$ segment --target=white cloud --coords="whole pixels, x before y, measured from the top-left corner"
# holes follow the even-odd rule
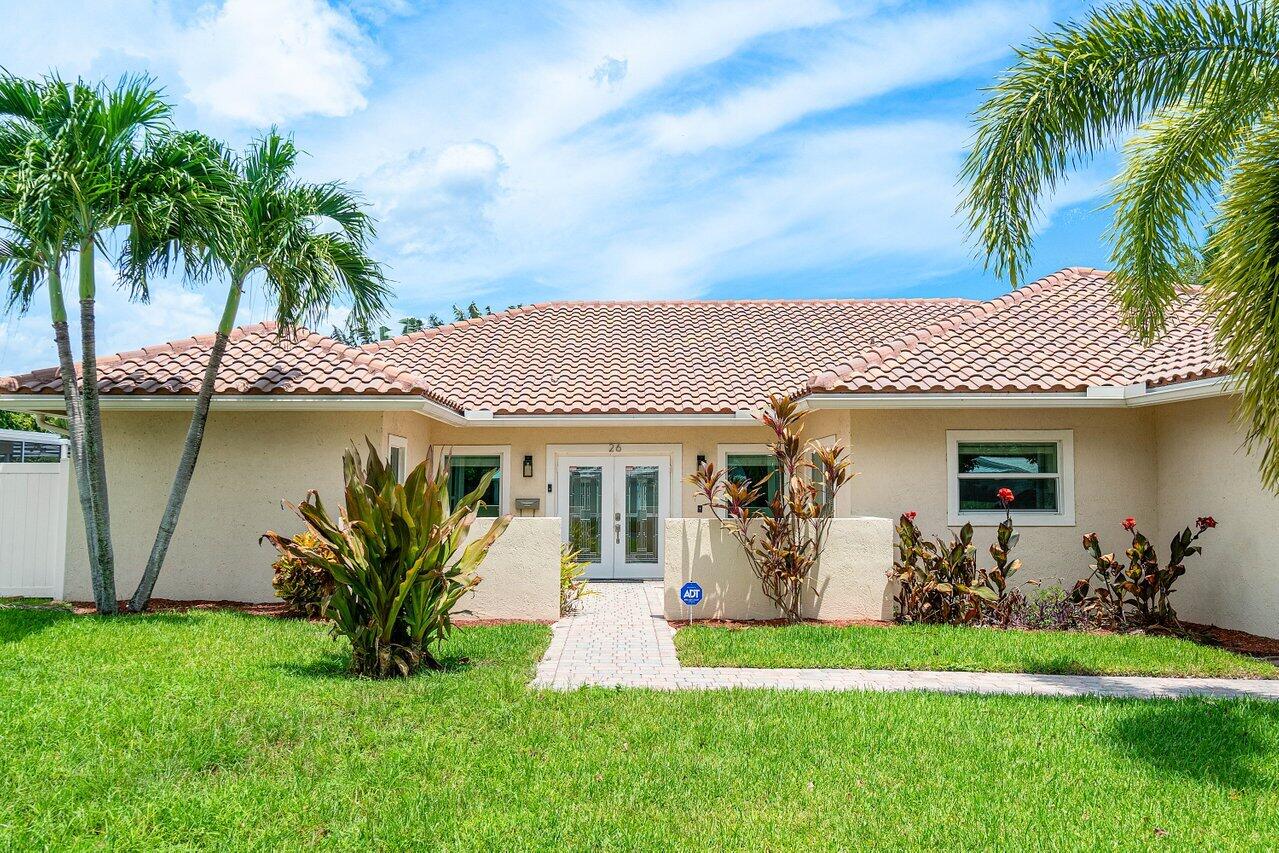
[[[678,114],[662,114],[649,121],[649,131],[655,144],[671,152],[690,153],[714,146],[741,145],[814,112],[844,107],[891,91],[955,77],[967,69],[1000,56],[1030,20],[1044,15],[1043,4],[1021,5],[985,2],[939,12],[905,15],[847,26],[805,62],[804,68],[730,95],[713,104]]]
[[[402,254],[448,260],[460,257],[491,241],[493,228],[490,216],[492,203],[504,192],[501,182],[506,165],[497,147],[480,139],[446,145],[436,152],[422,150],[411,152],[403,158],[381,168],[363,184],[379,201],[374,211],[382,221],[382,240]]]
[[[258,127],[309,115],[344,116],[364,108],[370,79],[369,64],[379,57],[351,11],[322,0],[228,0],[178,9],[171,0],[121,0],[112,4],[80,1],[61,3],[12,3],[0,8],[8,34],[25,33],[25,38],[10,38],[3,64],[12,72],[33,75],[57,69],[65,76],[112,76],[126,72],[150,71],[173,93],[184,96],[205,115]],[[379,21],[401,10],[397,5],[378,3],[357,7],[358,15]]]
[[[370,51],[369,43],[354,21],[322,0],[226,0],[220,8],[205,8],[196,21],[181,30],[175,40],[175,60],[193,102],[218,114],[257,126],[305,115],[344,116],[364,107],[369,76],[362,57]]]

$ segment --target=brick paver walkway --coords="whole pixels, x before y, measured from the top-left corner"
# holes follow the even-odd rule
[[[1171,698],[1199,695],[1279,700],[1279,681],[1213,678],[1120,677],[884,670],[716,668],[679,666],[673,642],[674,632],[662,615],[662,585],[658,582],[637,583],[596,583],[591,586],[598,594],[584,599],[577,613],[554,623],[552,640],[532,682],[533,687],[567,690],[585,686],[632,687],[668,690],[746,688],[811,690],[926,691],[1063,696],[1092,695],[1144,698]]]

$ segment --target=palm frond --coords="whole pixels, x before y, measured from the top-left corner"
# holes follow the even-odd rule
[[[1017,285],[1024,278],[1043,198],[1055,190],[1065,175],[1161,110],[1176,105],[1194,106],[1220,93],[1256,86],[1273,91],[1279,82],[1279,15],[1271,2],[1132,3],[1097,9],[1084,23],[1071,23],[1042,36],[1020,53],[1017,63],[1001,78],[976,114],[978,129],[962,174],[969,187],[961,207],[988,265]]]
[[[1240,413],[1247,421],[1249,447],[1259,452],[1262,478],[1267,487],[1279,490],[1279,115],[1272,115],[1262,122],[1239,156],[1235,170],[1225,184],[1222,203],[1208,245],[1206,270],[1208,303],[1214,318],[1218,344],[1225,359],[1234,368],[1240,392]]]
[[[1162,330],[1168,308],[1178,299],[1187,257],[1193,256],[1201,240],[1204,218],[1238,150],[1271,95],[1249,88],[1203,100],[1199,105],[1166,110],[1141,128],[1125,147],[1125,165],[1113,183],[1115,188],[1111,203],[1115,215],[1110,233],[1116,294],[1130,325],[1148,342]]]

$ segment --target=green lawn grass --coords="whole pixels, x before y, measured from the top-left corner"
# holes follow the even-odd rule
[[[1247,700],[1151,701],[911,694],[736,692],[677,693],[592,689],[567,694],[528,690],[526,682],[549,637],[541,626],[477,628],[458,631],[443,650],[454,669],[398,682],[357,681],[344,675],[343,649],[318,624],[209,612],[105,620],[57,611],[0,611],[0,849],[480,849],[899,848],[1265,847],[1279,836],[1279,706]]]
[[[688,666],[851,668],[1115,675],[1279,677],[1279,669],[1265,661],[1167,636],[1093,634],[1078,632],[999,630],[990,628],[923,625],[838,627],[806,624],[797,626],[736,628],[694,626],[679,629],[674,638],[681,663]]]

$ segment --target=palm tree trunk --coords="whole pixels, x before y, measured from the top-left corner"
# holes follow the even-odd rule
[[[95,604],[100,601],[101,581],[97,558],[96,531],[93,521],[93,496],[89,481],[84,452],[85,429],[68,328],[68,324],[60,270],[56,262],[49,271],[49,290],[51,315],[59,361],[62,389],[68,420],[72,461],[85,531],[91,581]]]
[[[84,453],[88,479],[91,486],[93,521],[101,588],[96,602],[99,613],[112,614],[118,612],[115,585],[113,550],[111,536],[104,446],[97,383],[95,321],[94,243],[92,237],[81,243],[79,263],[82,349],[82,385],[81,390],[85,430]]]
[[[176,528],[181,510],[192,479],[202,442],[220,365],[236,315],[242,290],[242,278],[235,278],[232,283],[199,391],[183,449],[168,499],[144,573],[129,603],[131,612],[142,612],[148,604]]]

